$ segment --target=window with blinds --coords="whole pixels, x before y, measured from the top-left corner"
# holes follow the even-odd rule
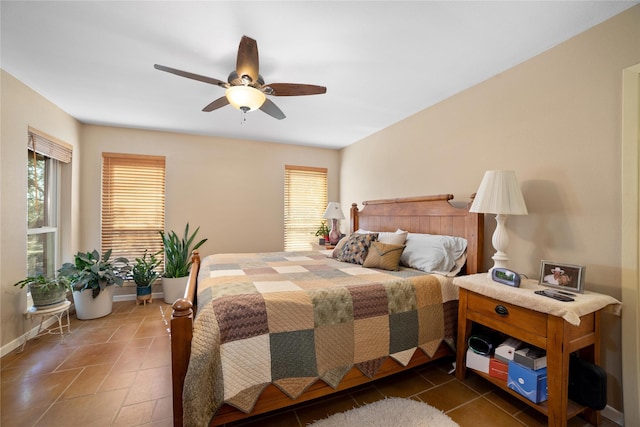
[[[107,249],[112,249],[112,258],[123,256],[134,262],[135,258],[143,256],[146,249],[151,255],[164,248],[159,231],[164,230],[165,214],[165,156],[156,156],[110,153],[103,153],[102,185],[101,238],[101,249],[103,254]]]
[[[284,194],[284,251],[312,250],[312,243],[317,243],[318,238],[314,235],[320,224],[328,202],[327,172],[327,168],[319,168],[285,165]]]
[[[27,152],[27,169],[28,173],[27,190],[27,276],[34,276],[41,275],[53,278],[59,265],[60,232],[59,227],[59,201],[62,190],[59,184],[62,164],[71,163],[73,147],[64,142],[30,127],[28,131]]]

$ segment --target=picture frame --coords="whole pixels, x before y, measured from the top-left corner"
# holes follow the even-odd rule
[[[564,290],[577,293],[583,293],[584,287],[585,266],[560,263],[545,260],[541,260],[539,285]]]

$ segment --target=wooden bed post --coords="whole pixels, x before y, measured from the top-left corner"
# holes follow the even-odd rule
[[[198,251],[193,251],[191,260],[192,262],[190,273],[183,298],[178,299],[172,306],[173,310],[170,323],[171,333],[171,352],[173,407],[173,413],[174,427],[182,427],[183,421],[182,393],[190,356],[193,327],[194,311],[195,307],[193,301],[195,300],[196,282],[200,265],[200,257]]]
[[[358,210],[357,203],[352,203],[350,210],[350,233],[352,233],[359,229],[358,220]]]

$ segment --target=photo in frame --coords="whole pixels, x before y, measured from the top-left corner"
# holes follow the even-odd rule
[[[541,264],[539,284],[545,286],[578,293],[583,293],[584,284],[585,266],[558,263],[542,259]]]

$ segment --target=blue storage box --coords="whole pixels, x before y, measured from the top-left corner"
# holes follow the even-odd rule
[[[545,368],[534,370],[528,368],[513,361],[509,361],[507,386],[518,393],[535,403],[539,403],[547,400],[547,369]]]

